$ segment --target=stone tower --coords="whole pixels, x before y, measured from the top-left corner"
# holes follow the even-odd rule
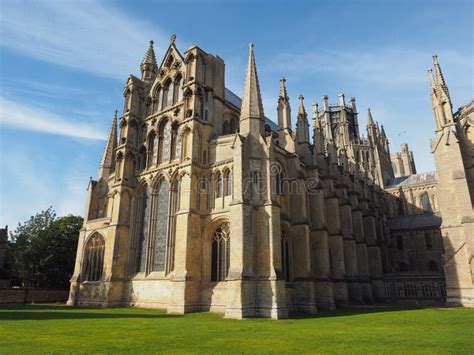
[[[436,124],[435,136],[431,141],[431,148],[434,155],[437,173],[437,193],[442,220],[441,230],[445,252],[444,257],[444,270],[446,278],[447,303],[453,305],[474,306],[473,266],[474,242],[474,229],[473,196],[474,188],[472,171],[474,150],[469,141],[473,134],[468,117],[456,117],[453,113],[452,105],[448,89],[439,64],[437,55],[433,55],[434,71],[429,69],[430,90],[432,107]]]

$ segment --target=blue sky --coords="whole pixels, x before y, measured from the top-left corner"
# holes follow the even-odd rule
[[[356,97],[361,127],[365,127],[367,107],[371,107],[374,118],[385,126],[393,151],[398,150],[401,143],[408,142],[414,153],[419,172],[435,169],[428,144],[434,128],[429,98],[426,69],[431,65],[433,52],[438,53],[455,109],[473,99],[473,1],[287,1],[99,1],[27,1],[1,0],[0,9],[0,225],[9,224],[12,228],[36,212],[52,205],[61,216],[69,213],[82,214],[85,208],[87,182],[90,176],[95,177],[113,112],[121,109],[123,85],[130,73],[137,75],[150,38],[154,40],[157,57],[163,55],[172,33],[177,33],[177,47],[183,52],[193,44],[223,58],[226,64],[226,86],[241,95],[249,41],[254,43],[265,112],[268,117],[275,119],[280,76],[285,75],[294,113],[300,93],[304,95],[307,108],[326,93],[334,104],[340,92]]]

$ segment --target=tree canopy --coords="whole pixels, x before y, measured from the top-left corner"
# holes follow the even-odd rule
[[[19,224],[15,231],[10,234],[11,242],[9,246],[10,259],[13,278],[18,278],[24,286],[31,286],[41,288],[67,288],[73,271],[77,246],[79,231],[83,223],[83,217],[70,215],[58,218],[52,207],[38,213],[22,224]]]

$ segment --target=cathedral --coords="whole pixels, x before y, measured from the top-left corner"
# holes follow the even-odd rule
[[[450,96],[436,56],[433,71],[429,71],[431,100],[437,127],[430,145],[436,162],[436,172],[417,174],[413,154],[405,143],[399,153],[391,154],[387,134],[368,110],[366,131],[361,132],[355,98],[340,94],[336,104],[330,104],[327,95],[307,112],[303,96],[299,97],[295,117],[291,109],[285,79],[281,77],[279,96],[276,100],[278,124],[266,118],[262,102],[253,45],[250,45],[242,98],[225,87],[225,65],[223,59],[194,46],[182,53],[177,49],[174,34],[160,64],[156,58],[152,40],[140,66],[141,78],[130,75],[125,85],[123,113],[114,115],[96,180],[90,179],[84,225],[80,233],[74,273],[71,279],[69,305],[110,307],[125,306],[157,307],[178,314],[200,311],[220,312],[229,318],[263,317],[286,318],[292,312],[314,313],[352,304],[400,302],[445,302],[451,305],[474,306],[474,213],[474,101],[453,113]]]

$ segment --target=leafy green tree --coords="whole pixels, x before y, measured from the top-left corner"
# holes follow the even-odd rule
[[[79,231],[83,222],[82,217],[70,215],[65,217],[57,218],[54,211],[51,207],[46,210],[36,214],[23,224],[19,224],[16,230],[10,235],[11,239],[12,272],[21,282],[25,288],[25,301],[28,287],[61,288],[66,288],[73,271]]]

